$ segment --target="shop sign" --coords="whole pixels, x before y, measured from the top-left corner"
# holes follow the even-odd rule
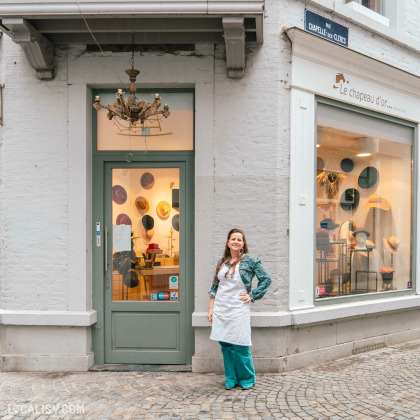
[[[342,46],[348,47],[348,28],[344,26],[334,22],[330,20],[305,9],[305,30],[316,35],[338,44]]]
[[[414,121],[420,120],[419,116],[420,100],[416,97],[399,92],[382,85],[370,82],[367,80],[359,78],[349,73],[324,66],[314,62],[306,60],[300,57],[293,57],[293,85],[315,93],[335,99],[342,102],[346,102],[357,106],[396,116],[402,118]]]

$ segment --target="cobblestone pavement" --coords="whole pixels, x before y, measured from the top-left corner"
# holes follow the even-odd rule
[[[307,368],[279,374],[260,374],[254,389],[245,391],[237,388],[231,391],[224,390],[224,379],[222,375],[211,374],[144,372],[33,373],[0,373],[0,419],[36,418],[41,419],[58,418],[81,419],[229,419],[420,419],[420,340],[404,344],[390,347]]]

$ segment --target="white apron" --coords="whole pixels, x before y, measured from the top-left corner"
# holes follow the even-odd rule
[[[220,341],[232,344],[246,346],[252,346],[251,337],[250,314],[250,303],[245,303],[239,299],[241,293],[248,293],[240,276],[239,269],[239,264],[237,264],[233,278],[231,277],[232,269],[225,278],[225,275],[229,268],[225,264],[220,270],[218,274],[219,283],[214,303],[212,329],[210,339],[216,341]]]

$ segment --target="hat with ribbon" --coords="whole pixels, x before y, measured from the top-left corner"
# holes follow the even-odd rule
[[[389,250],[388,251],[394,254],[396,254],[399,252],[399,248],[400,242],[398,238],[394,236],[389,236],[391,237],[385,238],[383,239],[385,247]]]
[[[320,227],[328,230],[332,230],[335,229],[341,225],[337,223],[336,223],[330,218],[325,218],[327,219],[323,219],[320,223]]]
[[[364,209],[371,208],[369,207],[375,208],[379,208],[386,211],[389,211],[391,207],[390,206],[389,202],[384,198],[377,194],[374,194],[370,195],[367,203],[365,204]]]
[[[142,187],[147,190],[153,188],[155,181],[154,176],[149,172],[145,172],[141,177],[140,182]]]
[[[112,188],[112,198],[115,203],[120,205],[124,203],[127,199],[127,193],[125,189],[120,185],[114,185]]]
[[[145,213],[149,211],[149,204],[148,200],[144,197],[142,196],[140,196],[135,199],[135,203],[137,210],[141,213]]]

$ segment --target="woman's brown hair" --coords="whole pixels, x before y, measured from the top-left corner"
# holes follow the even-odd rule
[[[234,275],[236,266],[243,256],[249,252],[244,232],[242,230],[234,228],[229,231],[223,255],[220,262],[217,267],[216,271],[215,282],[216,282],[218,273],[222,266],[230,260],[231,256],[230,248],[228,247],[227,243],[231,237],[233,233],[238,233],[242,235],[242,238],[244,243],[239,255],[239,259],[232,264],[229,269],[225,275],[225,277],[232,268],[232,276]]]

